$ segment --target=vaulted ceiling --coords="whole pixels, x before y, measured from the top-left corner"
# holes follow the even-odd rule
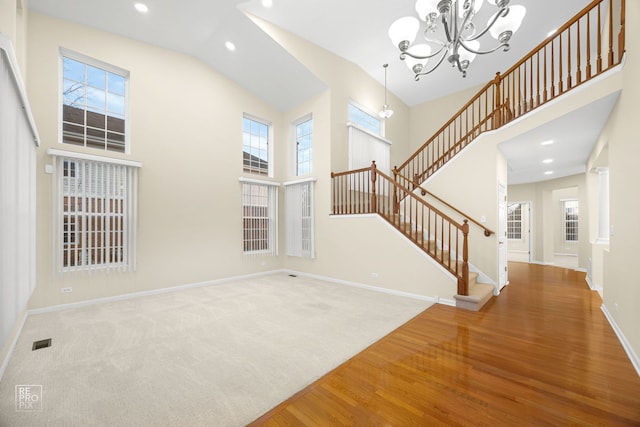
[[[282,111],[289,109],[323,90],[324,84],[258,27],[246,14],[257,16],[355,63],[382,84],[384,80],[383,64],[388,63],[388,89],[411,107],[460,90],[486,83],[499,71],[507,69],[547,37],[548,33],[563,24],[588,4],[590,0],[559,1],[555,0],[512,0],[512,4],[523,4],[528,10],[520,30],[513,37],[510,51],[478,56],[471,65],[466,78],[446,65],[416,83],[410,71],[399,58],[399,53],[386,34],[390,24],[400,17],[414,14],[414,0],[373,1],[369,0],[274,0],[271,7],[264,7],[261,0],[141,0],[150,8],[146,14],[135,10],[133,0],[29,0],[30,9],[191,55],[200,59]],[[478,22],[486,22],[494,7],[486,3],[477,18]],[[235,45],[235,51],[229,51],[224,45],[229,41]],[[591,134],[591,147],[596,140]],[[512,172],[517,163],[511,162]]]

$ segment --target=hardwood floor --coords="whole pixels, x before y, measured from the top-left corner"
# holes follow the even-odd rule
[[[347,425],[370,426],[483,425],[487,426],[554,425],[640,425],[640,379],[600,309],[601,299],[596,292],[590,291],[584,280],[584,273],[555,267],[510,263],[510,284],[479,312],[470,312],[442,305],[435,305],[255,421],[251,426],[332,426]]]

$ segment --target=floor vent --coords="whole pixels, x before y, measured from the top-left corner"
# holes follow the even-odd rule
[[[52,343],[52,339],[50,338],[48,339],[41,340],[37,341],[34,341],[32,347],[32,351],[38,350],[44,348],[51,347]]]
[[[297,277],[297,275],[293,274],[289,274],[289,277]]]

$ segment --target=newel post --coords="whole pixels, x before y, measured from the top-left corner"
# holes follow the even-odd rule
[[[494,94],[494,108],[493,129],[497,129],[502,126],[502,111],[501,92],[500,88],[501,84],[501,77],[500,72],[497,72],[494,81],[494,87],[495,85]]]
[[[469,277],[468,254],[468,239],[469,227],[468,220],[465,219],[462,226],[463,238],[463,256],[462,275],[462,279],[459,284],[458,294],[463,295],[469,295]]]
[[[372,160],[371,169],[371,174],[370,172],[372,188],[371,195],[371,202],[372,212],[377,213],[378,211],[377,200],[376,189],[377,173],[377,169],[376,162]]]

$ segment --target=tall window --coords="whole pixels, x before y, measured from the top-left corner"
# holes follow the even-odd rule
[[[308,258],[314,258],[315,254],[314,217],[314,183],[311,179],[303,182],[285,183],[286,226],[287,255]]]
[[[62,142],[80,146],[118,152],[125,152],[127,140],[126,129],[126,93],[128,76],[127,72],[87,58],[80,59],[79,55],[62,52]]]
[[[243,171],[267,176],[270,175],[269,160],[269,148],[270,126],[269,124],[247,116],[243,116]]]
[[[135,262],[136,204],[137,166],[132,166],[61,156],[56,159],[56,173],[60,192],[57,196],[58,209],[57,210],[60,241],[58,243],[60,254],[58,265],[61,271],[91,270],[99,268],[115,268],[121,270],[133,269]]]
[[[570,242],[577,242],[579,237],[578,233],[579,219],[579,204],[577,200],[564,200],[563,203],[563,209],[564,233],[565,241]]]
[[[309,174],[312,172],[312,167],[313,129],[313,119],[310,117],[303,119],[295,125],[296,159],[296,175],[299,176]]]
[[[358,126],[365,129],[373,134],[382,136],[382,120],[366,112],[361,108],[353,103],[349,103],[348,108],[348,121],[349,121]]]
[[[242,182],[243,252],[246,254],[278,255],[277,242],[277,186],[270,184],[263,184],[252,182]]]
[[[515,239],[519,240],[522,239],[522,206],[518,202],[513,204],[509,204],[507,208],[507,235],[508,239]]]

